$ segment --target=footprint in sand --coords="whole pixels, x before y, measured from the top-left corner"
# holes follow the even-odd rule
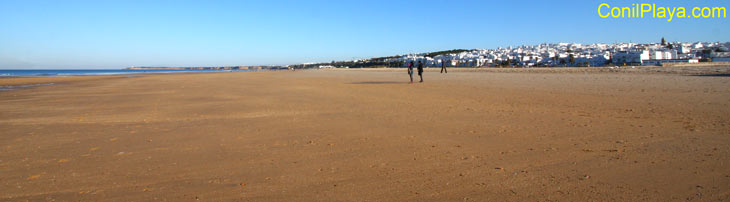
[[[27,177],[26,180],[33,180],[37,179],[41,177],[41,174],[37,174],[39,175],[35,175]]]

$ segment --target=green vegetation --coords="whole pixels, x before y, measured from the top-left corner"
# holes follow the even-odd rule
[[[571,65],[574,64],[575,64],[575,56],[573,54],[569,54],[569,61]]]
[[[430,57],[432,58],[439,55],[449,54],[465,52],[470,51],[472,50],[460,49],[454,49],[452,50],[441,51],[428,53],[427,52],[426,57]]]
[[[387,62],[383,60],[376,60],[375,59],[361,60],[356,62],[354,61],[335,61],[328,63],[303,64],[295,65],[291,66],[297,69],[303,69],[318,68],[321,66],[331,66],[337,68],[374,68],[397,67],[402,67],[406,64],[404,62],[396,61]]]
[[[328,63],[301,64],[297,65],[290,65],[296,69],[301,69],[318,68],[321,66],[331,66],[337,68],[374,68],[397,67],[405,67],[406,63],[402,61],[388,61],[394,59],[401,58],[403,55],[398,55],[394,56],[380,57],[354,61],[332,61]],[[473,50],[461,49],[452,49],[454,50],[438,51],[425,54],[425,57],[430,57],[432,58],[439,55],[459,53],[464,52],[471,51]],[[474,66],[476,62],[472,61],[472,66]]]

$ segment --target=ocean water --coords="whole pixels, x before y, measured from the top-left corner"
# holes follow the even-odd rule
[[[44,86],[55,85],[55,83],[43,83],[39,84],[35,84],[19,85],[12,86],[4,85],[6,86],[0,85],[0,91],[6,91],[18,89],[23,88],[40,86]]]
[[[0,77],[30,76],[72,76],[95,75],[108,75],[131,74],[163,73],[177,73],[200,72],[221,72],[244,71],[256,71],[254,70],[125,70],[121,69],[85,70],[52,69],[24,70],[4,70],[0,69]]]

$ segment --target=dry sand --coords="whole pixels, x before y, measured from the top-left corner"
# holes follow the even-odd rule
[[[77,201],[142,201],[157,200],[180,201],[434,201],[514,201],[537,200],[582,201],[629,201],[730,200],[730,78],[723,74],[712,76],[602,72],[553,73],[541,72],[453,72],[441,75],[432,68],[425,73],[426,83],[408,84],[405,71],[315,71],[184,74],[100,77],[32,78],[0,79],[0,85],[55,82],[57,85],[33,87],[0,92],[0,201],[48,200]]]

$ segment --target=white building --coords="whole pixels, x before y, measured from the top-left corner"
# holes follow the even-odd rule
[[[447,61],[447,66],[491,66],[500,65],[508,61],[524,66],[582,66],[588,64],[592,66],[604,66],[610,61],[617,65],[640,65],[648,62],[650,64],[666,62],[692,62],[696,57],[696,53],[704,49],[715,48],[722,48],[727,49],[730,43],[682,43],[676,42],[670,44],[676,48],[670,49],[660,44],[643,44],[627,43],[605,44],[588,44],[566,43],[530,45],[493,49],[481,49],[471,50],[455,53],[438,55],[433,57],[427,57],[425,53],[404,55],[396,58],[389,58],[385,62],[401,62],[405,65],[412,61],[414,62],[421,61],[427,66],[440,66],[443,61]],[[574,63],[570,62],[570,55],[573,55]]]
[[[620,51],[613,54],[612,62],[615,64],[620,65],[639,64],[643,64],[643,61],[651,59],[650,58],[650,56],[649,51],[644,50],[642,51]]]

